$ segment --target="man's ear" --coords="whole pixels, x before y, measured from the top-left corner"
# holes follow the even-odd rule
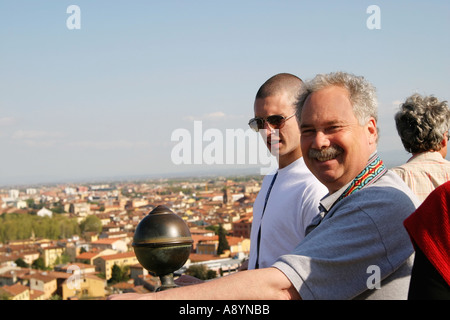
[[[440,148],[439,152],[442,156],[444,158],[446,157],[448,148],[448,133],[447,131],[444,135],[444,137],[441,142],[441,150]]]
[[[366,126],[367,131],[369,138],[369,143],[372,144],[376,144],[378,140],[378,130],[376,121],[372,116],[367,123]]]
[[[447,131],[445,134],[444,132],[444,137],[442,141],[441,140],[441,144],[442,148],[443,148],[447,147],[448,143],[448,134],[449,134]]]

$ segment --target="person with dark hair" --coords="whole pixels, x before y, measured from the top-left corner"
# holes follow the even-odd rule
[[[296,76],[288,73],[280,73],[269,78],[259,89],[256,95],[254,105],[254,117],[249,122],[250,127],[261,134],[269,151],[278,158],[278,169],[274,172],[265,176],[260,190],[253,206],[253,219],[252,223],[250,256],[248,264],[249,269],[270,267],[280,255],[290,253],[304,237],[306,228],[318,212],[319,201],[327,192],[325,186],[318,181],[305,165],[300,146],[300,134],[295,114],[297,97],[303,86],[303,81]]]
[[[412,271],[408,297],[411,300],[442,300],[440,299],[450,300],[450,182],[447,182],[433,190],[419,208],[404,221],[404,225],[410,237],[416,252]]]
[[[450,163],[446,158],[449,135],[448,131],[450,127],[450,111],[446,101],[439,101],[435,96],[422,96],[418,94],[414,94],[406,99],[395,116],[395,121],[397,130],[406,151],[413,155],[405,164],[390,169],[400,176],[413,191],[421,202],[438,186],[450,180]]]

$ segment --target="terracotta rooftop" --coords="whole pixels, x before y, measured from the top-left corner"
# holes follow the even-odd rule
[[[73,266],[77,266],[78,268],[82,270],[86,269],[90,269],[95,268],[95,266],[88,264],[86,264],[78,262],[72,262],[74,263],[69,263],[65,265],[63,265],[57,268],[61,271],[67,273],[68,269],[72,267]]]
[[[39,273],[33,273],[35,274],[31,274],[30,277],[31,279],[35,279],[45,282],[43,283],[47,283],[55,280],[56,278],[53,276],[47,274]]]
[[[9,286],[3,286],[2,289],[13,296],[15,296],[29,290],[28,286],[23,285],[19,283],[14,284]]]
[[[98,253],[100,252],[84,252],[82,253],[77,256],[76,255],[76,259],[90,259],[95,257],[100,254]]]
[[[34,300],[42,296],[44,296],[45,293],[42,291],[34,289],[35,290],[30,290],[30,300]]]
[[[134,251],[128,251],[130,252],[121,253],[110,255],[101,256],[100,258],[106,260],[112,260],[124,258],[131,257],[135,257],[135,255]]]
[[[92,242],[92,244],[112,244],[120,240],[121,239],[113,238],[102,238],[104,239],[100,239]]]

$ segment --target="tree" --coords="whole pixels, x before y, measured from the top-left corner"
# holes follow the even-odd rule
[[[217,253],[218,255],[223,254],[225,250],[229,250],[230,248],[230,247],[226,238],[226,232],[222,225],[223,224],[219,224],[218,233],[219,242],[218,244]]]
[[[37,258],[37,259],[33,261],[32,266],[33,269],[46,270],[44,259],[41,257]]]
[[[50,209],[53,213],[57,213],[58,214],[66,212],[64,210],[64,206],[63,204],[59,202],[55,202],[51,208]]]
[[[121,267],[116,264],[114,264],[112,268],[111,278],[107,281],[111,284],[114,284],[119,282],[126,281],[129,279],[128,273],[129,269],[129,266],[125,266]]]
[[[122,271],[120,267],[116,264],[114,264],[112,268],[111,278],[108,281],[109,283],[114,284],[120,282],[122,277]]]
[[[57,257],[54,263],[55,265],[60,264],[64,264],[70,262],[70,257],[65,251],[62,255]]]
[[[194,264],[189,266],[185,273],[188,275],[195,277],[202,280],[206,280],[216,278],[217,274],[217,272],[213,270],[207,269],[206,265],[200,264]]]
[[[34,199],[30,198],[30,199],[25,200],[27,204],[28,209],[29,208],[36,209],[36,207]]]
[[[0,216],[0,242],[4,242],[21,239],[28,239],[34,235],[38,237],[54,239],[67,238],[75,234],[79,234],[79,227],[76,219],[72,219],[59,215],[52,217],[41,217],[30,214],[20,214],[12,213]]]
[[[12,298],[10,294],[4,291],[0,288],[0,300],[12,300]]]
[[[209,279],[213,279],[217,277],[217,272],[213,270],[209,269],[208,268],[206,276],[208,280]]]
[[[17,258],[19,259],[15,260],[15,264],[19,267],[25,268],[29,268],[29,265],[21,258]]]
[[[205,227],[206,230],[210,230],[214,232],[217,236],[218,232],[219,226],[215,225],[210,225]]]
[[[102,229],[102,224],[101,220],[96,216],[94,215],[90,215],[80,223],[80,228],[82,232],[93,232],[100,233]]]

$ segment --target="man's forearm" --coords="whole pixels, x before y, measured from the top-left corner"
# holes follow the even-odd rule
[[[174,300],[268,300],[291,299],[299,299],[300,297],[295,289],[287,277],[282,272],[275,268],[264,268],[266,269],[251,270],[235,273],[231,275],[195,285],[181,287],[146,295],[120,295],[112,297],[116,299],[126,298],[137,299]]]

